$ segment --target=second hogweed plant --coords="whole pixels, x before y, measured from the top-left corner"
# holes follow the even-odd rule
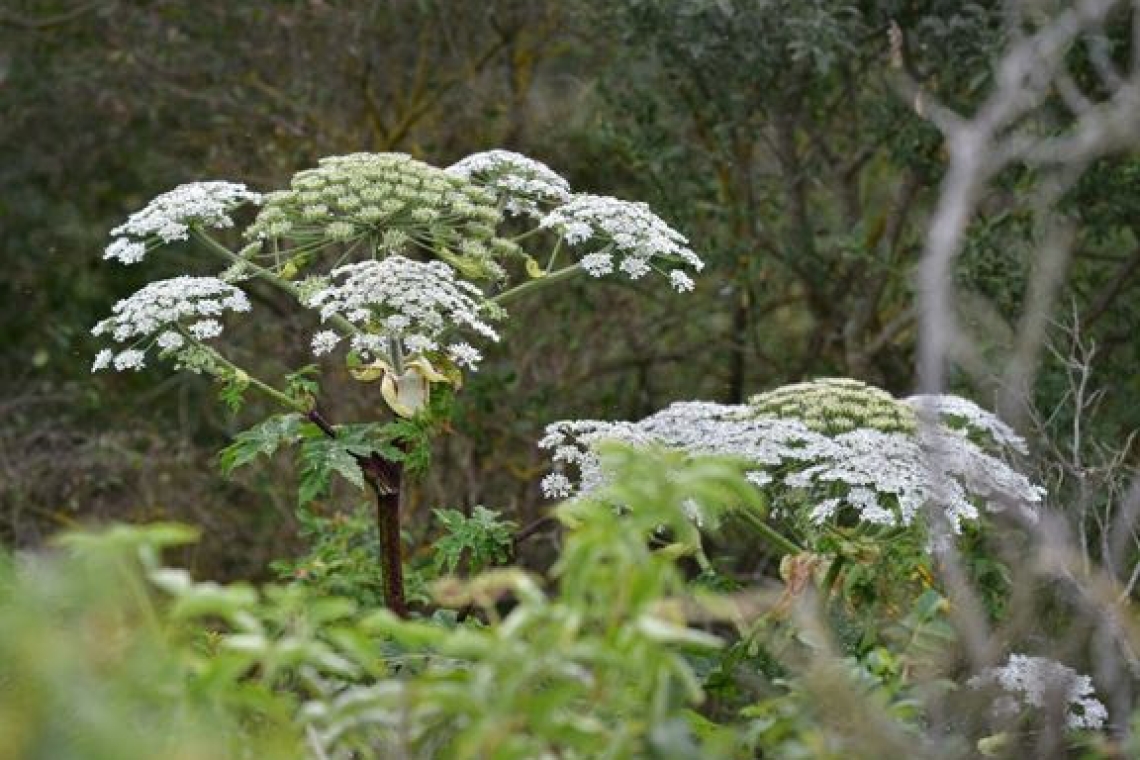
[[[578,498],[596,491],[605,480],[596,449],[606,441],[620,441],[637,447],[658,446],[695,457],[713,455],[734,457],[748,464],[747,480],[757,489],[762,507],[736,510],[731,516],[705,505],[697,495],[687,502],[695,527],[714,530],[728,516],[748,522],[780,555],[812,554],[831,558],[836,571],[844,560],[842,546],[907,536],[936,551],[987,514],[1003,514],[1016,521],[1033,523],[1045,492],[1007,463],[1012,456],[1027,453],[1025,441],[997,417],[962,397],[921,395],[899,400],[882,390],[848,378],[827,378],[779,387],[737,406],[705,402],[678,402],[636,423],[584,420],[560,421],[549,426],[539,446],[552,452],[554,470],[542,482],[548,498]],[[702,564],[699,530],[684,538]]]
[[[115,305],[111,315],[92,330],[110,342],[95,358],[93,370],[142,370],[152,358],[170,363],[175,369],[210,375],[222,384],[222,399],[236,407],[248,390],[263,393],[283,410],[242,434],[221,455],[228,470],[287,445],[301,444],[301,460],[316,477],[302,487],[302,500],[318,494],[333,471],[376,492],[385,602],[396,614],[406,614],[399,526],[400,495],[405,476],[425,466],[431,434],[445,421],[447,401],[482,361],[481,347],[500,340],[496,325],[510,317],[506,307],[515,299],[578,277],[658,277],[678,292],[690,291],[703,264],[683,236],[641,203],[573,192],[566,180],[540,162],[506,150],[477,153],[443,169],[399,153],[361,153],[323,158],[316,167],[297,172],[286,189],[264,193],[225,181],[193,182],[158,196],[114,230],[103,258],[135,266],[172,244],[190,243],[202,250],[201,272],[153,282]],[[279,381],[256,376],[227,353],[219,341],[227,321],[246,317],[253,309],[246,291],[257,280],[283,292],[301,309],[311,313],[309,342],[314,357],[342,354],[344,370],[361,383],[375,383],[388,412],[383,419],[348,425],[333,424],[318,407],[311,367],[303,367]],[[235,214],[243,206],[261,207],[234,246]]]

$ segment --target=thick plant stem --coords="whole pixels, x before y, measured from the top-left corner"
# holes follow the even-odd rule
[[[741,509],[736,513],[765,540],[782,554],[796,555],[802,553],[804,549],[768,525],[764,519],[747,509]]]
[[[378,455],[374,454],[361,459],[361,468],[376,495],[376,517],[379,536],[385,605],[394,613],[403,619],[409,617],[404,588],[400,523],[400,508],[403,467],[401,463],[389,461]]]
[[[401,618],[409,617],[403,578],[400,512],[403,476],[403,465],[374,453],[367,456],[356,456],[357,461],[366,481],[376,495],[376,518],[380,547],[380,559],[385,606]],[[336,428],[315,409],[307,413],[306,418],[315,425],[329,438],[337,438]]]

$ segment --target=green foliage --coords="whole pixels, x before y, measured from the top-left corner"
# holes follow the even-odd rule
[[[0,284],[5,424],[0,431],[0,512],[4,537],[34,543],[54,525],[104,516],[209,509],[215,560],[194,554],[196,573],[234,572],[277,512],[227,509],[230,500],[268,505],[296,487],[305,554],[274,564],[287,586],[200,583],[159,561],[191,536],[173,525],[72,534],[45,554],[0,554],[0,755],[51,759],[183,757],[937,757],[1062,755],[1137,756],[1133,675],[1115,656],[1138,648],[1129,596],[1097,571],[1098,554],[1127,577],[1136,549],[1113,546],[1123,474],[1092,496],[1095,479],[1130,460],[1104,448],[1137,426],[1136,160],[1098,159],[1070,190],[1060,209],[1082,226],[1069,271],[1075,331],[1096,353],[1043,357],[1037,401],[1054,436],[1077,429],[1086,408],[1066,409],[1073,361],[1096,363],[1105,413],[1067,448],[1052,506],[1076,505],[1084,555],[1071,563],[1003,523],[968,528],[959,545],[965,578],[950,588],[920,539],[893,531],[830,530],[780,572],[755,535],[790,510],[804,514],[822,494],[760,502],[734,462],[608,451],[612,486],[590,502],[560,508],[567,538],[549,579],[510,567],[512,515],[435,510],[446,534],[406,569],[410,595],[425,617],[404,622],[381,610],[376,522],[354,489],[341,506],[336,478],[363,489],[360,459],[377,454],[402,465],[433,504],[514,503],[534,470],[533,433],[545,420],[590,408],[633,419],[668,398],[728,396],[814,374],[851,374],[895,390],[912,386],[913,266],[946,154],[921,101],[890,88],[888,27],[901,31],[902,69],[943,102],[970,113],[987,93],[1006,33],[1025,32],[1002,3],[742,0],[338,4],[116,4],[114,14],[91,2],[61,15],[55,0],[22,0],[0,12],[0,85],[11,103],[0,126],[0,210],[12,264]],[[484,144],[536,145],[545,160],[568,169],[578,187],[607,186],[660,203],[709,253],[711,277],[682,311],[670,297],[644,300],[640,282],[510,307],[530,350],[509,367],[490,356],[483,376],[467,378],[463,415],[450,413],[459,373],[438,356],[428,413],[374,425],[336,426],[332,439],[304,418],[321,391],[313,364],[286,375],[279,400],[292,410],[239,433],[218,459],[225,474],[291,447],[297,478],[267,478],[254,496],[185,476],[197,463],[184,446],[209,446],[232,422],[207,410],[210,388],[193,377],[164,384],[138,409],[139,378],[119,376],[105,399],[88,384],[88,361],[75,358],[91,318],[139,276],[91,274],[90,258],[111,225],[158,189],[200,174],[253,177],[278,187],[297,162],[350,146],[457,154]],[[376,199],[335,191],[324,181],[354,167],[332,162],[271,202],[254,230],[287,221],[285,254],[259,240],[236,255],[272,265],[287,288],[322,255],[338,262],[357,242],[388,254],[424,245],[474,278],[544,269],[488,225],[503,209],[464,185],[470,209],[431,193],[419,219],[400,210],[396,233],[370,239],[374,202],[400,202],[394,180]],[[980,601],[986,649],[1019,645],[1094,659],[1097,688],[1113,688],[1113,730],[1049,744],[1049,716],[982,731],[991,705],[972,701],[964,680],[980,655],[961,640],[971,589]],[[982,365],[1006,356],[1026,303],[1038,235],[1028,209],[1036,177],[1016,173],[990,187],[954,272]],[[233,338],[253,377],[282,376],[278,360],[302,355],[293,320],[269,318]],[[1123,12],[1073,52],[1073,85],[1101,105],[1097,44],[1125,72],[1132,18]],[[202,352],[182,362],[220,378],[217,394],[232,413],[248,407],[251,377]],[[461,186],[413,158],[388,157],[383,174]],[[835,432],[849,421],[778,404],[772,410]],[[331,212],[305,219],[299,192],[323,193]],[[203,260],[175,243],[158,269]],[[250,286],[271,313],[286,300],[261,282]],[[375,395],[336,403],[347,414],[375,411]],[[683,509],[693,493],[708,507],[699,530]],[[1048,102],[1034,127],[1049,131],[1065,109]],[[240,530],[218,519],[240,511],[262,515]],[[107,420],[131,416],[130,435],[106,436]],[[427,580],[444,570],[475,577],[442,579],[428,595]],[[602,339],[620,311],[620,340]],[[154,71],[179,71],[189,89]]]
[[[161,757],[300,757],[303,738],[292,722],[292,700],[243,677],[246,668],[236,655],[213,648],[208,628],[183,626],[179,619],[194,606],[219,613],[236,612],[248,604],[249,589],[201,586],[194,597],[186,596],[179,609],[168,608],[147,585],[144,573],[158,570],[157,559],[161,548],[186,542],[194,533],[178,526],[157,525],[145,528],[117,527],[100,534],[72,534],[61,541],[66,551],[44,556],[5,557],[0,563],[0,739],[5,757],[69,760],[128,760]]]
[[[406,471],[413,475],[424,473],[430,460],[430,425],[421,420],[397,420],[387,423],[368,423],[337,426],[335,438],[330,438],[318,427],[299,414],[291,413],[272,416],[235,436],[233,442],[219,453],[219,467],[227,475],[263,456],[270,457],[281,447],[299,444],[297,452],[299,480],[298,501],[301,506],[328,495],[334,474],[339,475],[358,489],[364,489],[365,481],[360,466],[360,459],[376,454],[404,464]]]
[[[454,509],[435,509],[433,513],[447,533],[433,545],[436,572],[454,573],[465,560],[466,573],[475,574],[495,565],[504,564],[512,558],[514,553],[514,532],[517,526],[514,522],[503,520],[498,512],[476,505],[469,517]]]
[[[271,416],[249,429],[235,435],[232,443],[219,452],[219,464],[223,474],[230,475],[235,470],[252,462],[260,456],[272,456],[280,447],[293,444],[301,439],[301,429],[306,423],[301,415],[294,413]]]
[[[318,502],[301,507],[296,512],[300,536],[306,546],[297,556],[273,561],[270,567],[282,582],[303,587],[316,597],[340,597],[352,600],[362,609],[372,609],[384,606],[382,576],[378,561],[381,551],[373,505],[360,502],[343,509]],[[411,603],[429,606],[431,599],[427,586],[436,573],[418,563],[405,563],[403,570],[406,596]]]
[[[320,596],[335,596],[351,599],[364,608],[375,608],[383,605],[383,591],[377,561],[380,549],[374,517],[368,505],[362,504],[346,511],[338,510],[328,514],[321,513],[317,504],[297,510],[300,537],[306,542],[305,551],[295,558],[275,560],[271,567],[282,581],[303,586]]]
[[[371,438],[374,426],[362,425],[349,430],[340,429],[336,438],[330,438],[314,426],[304,433],[298,454],[299,470],[298,502],[302,506],[328,494],[334,473],[340,475],[359,490],[365,489],[365,480],[359,465],[359,459],[372,453],[375,444]]]
[[[441,602],[476,605],[484,618],[459,627],[444,613],[429,621],[401,621],[389,612],[359,613],[355,604],[297,584],[261,589],[194,582],[186,572],[158,565],[159,548],[189,537],[179,530],[125,528],[67,539],[74,559],[42,559],[73,588],[69,595],[47,594],[3,565],[2,624],[27,630],[25,638],[4,637],[0,647],[35,641],[34,632],[67,621],[56,633],[69,657],[16,658],[27,671],[18,689],[0,688],[0,716],[20,715],[24,738],[57,741],[57,757],[82,757],[85,725],[55,735],[57,711],[12,713],[41,693],[47,706],[66,695],[94,699],[124,691],[104,706],[120,710],[145,702],[155,716],[171,716],[209,741],[211,756],[298,756],[301,739],[327,756],[496,758],[531,757],[553,752],[566,757],[727,756],[736,740],[689,711],[701,701],[700,685],[684,653],[713,651],[722,644],[716,637],[688,626],[672,600],[685,589],[672,559],[646,545],[642,537],[660,525],[684,525],[678,502],[638,502],[627,516],[602,505],[578,513],[556,573],[561,592],[555,597],[542,591],[536,579],[518,570],[494,570],[464,582],[452,580],[439,589]],[[136,743],[120,757],[132,757],[177,743],[184,736],[162,720],[125,720],[113,712],[92,714],[93,728]],[[614,455],[618,476],[646,473],[660,466],[640,455]],[[100,688],[76,691],[76,679],[91,667],[100,671]],[[704,466],[703,474],[681,473],[685,480],[737,470]],[[118,580],[87,572],[92,557]],[[106,622],[102,628],[75,618],[77,609]],[[213,710],[210,731],[197,722],[200,708]],[[145,635],[149,649],[125,645]],[[39,615],[14,614],[38,605]],[[271,738],[278,743],[269,755],[264,748]],[[490,526],[489,512],[477,519]],[[75,643],[94,636],[89,647]]]
[[[319,365],[307,365],[295,371],[286,375],[286,395],[307,407],[312,407],[320,391],[320,386],[316,378],[320,373]]]
[[[515,567],[486,569],[509,548],[510,526],[490,510],[436,510],[448,533],[436,548],[435,567],[452,570],[467,562],[472,578],[443,577],[421,601],[431,615],[406,621],[377,606],[381,589],[370,569],[377,542],[368,512],[303,518],[314,548],[302,562],[278,564],[289,585],[257,587],[194,581],[186,571],[162,565],[161,551],[190,541],[195,533],[176,526],[126,527],[62,538],[63,552],[0,561],[0,735],[25,756],[133,758],[190,750],[209,757],[290,757],[526,758],[543,756],[637,758],[962,756],[972,746],[1018,748],[1026,737],[1011,729],[999,734],[979,720],[989,703],[971,703],[952,667],[960,643],[949,600],[929,579],[903,584],[893,564],[915,571],[904,555],[925,556],[921,547],[896,541],[879,556],[847,547],[835,572],[822,557],[799,555],[786,569],[781,593],[727,581],[712,569],[689,581],[680,558],[692,550],[686,500],[694,492],[724,513],[752,499],[744,462],[606,446],[601,460],[609,485],[557,510],[568,531],[549,582]],[[951,696],[958,720],[935,737],[927,732],[930,699]],[[1094,737],[1073,737],[1071,745],[1105,757]],[[731,593],[712,591],[710,585],[735,587]]]
[[[239,371],[233,371],[219,378],[220,388],[218,392],[218,397],[232,413],[237,413],[245,403],[245,396],[250,384],[250,379],[246,373]]]

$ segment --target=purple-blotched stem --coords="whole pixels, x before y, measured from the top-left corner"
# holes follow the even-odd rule
[[[383,592],[386,606],[402,619],[408,617],[408,609],[404,590],[400,522],[400,504],[402,489],[403,463],[389,460],[378,454],[374,453],[364,456],[354,456],[366,480],[376,497],[376,520],[380,544]],[[315,425],[329,438],[337,438],[336,429],[315,408],[306,415],[307,419]]]

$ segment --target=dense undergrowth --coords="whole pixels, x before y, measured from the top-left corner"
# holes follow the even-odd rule
[[[1133,608],[1140,571],[1135,449],[1137,360],[1139,5],[1121,0],[1044,3],[563,0],[359,4],[93,1],[61,13],[55,0],[18,0],[0,11],[0,82],[8,107],[0,129],[0,205],[7,270],[0,284],[0,709],[0,758],[919,758],[1140,757],[1140,625]]]
[[[0,593],[4,681],[0,725],[6,756],[67,758],[220,757],[616,757],[752,757],[1011,756],[1032,749],[1112,758],[1134,750],[1114,746],[1100,693],[1088,679],[1050,659],[1021,655],[1051,645],[1039,628],[1011,653],[992,651],[994,669],[977,671],[965,651],[941,583],[932,580],[924,546],[900,539],[879,545],[878,556],[848,556],[843,571],[828,573],[838,558],[818,552],[784,556],[782,582],[742,583],[718,563],[698,573],[672,539],[693,529],[687,504],[695,495],[707,509],[763,511],[765,501],[746,478],[747,462],[609,445],[599,452],[608,484],[557,510],[567,534],[558,561],[546,579],[516,568],[489,568],[467,577],[438,576],[416,617],[407,621],[369,603],[363,588],[351,598],[303,583],[259,587],[198,582],[162,561],[163,550],[194,539],[194,531],[176,526],[126,527],[62,536],[50,553],[5,558]],[[1009,587],[972,573],[971,582],[994,600],[985,622],[1003,628],[1012,625]],[[450,539],[468,541],[472,558],[498,545],[494,529],[481,533],[451,524]],[[455,544],[444,541],[435,550],[445,566]]]

